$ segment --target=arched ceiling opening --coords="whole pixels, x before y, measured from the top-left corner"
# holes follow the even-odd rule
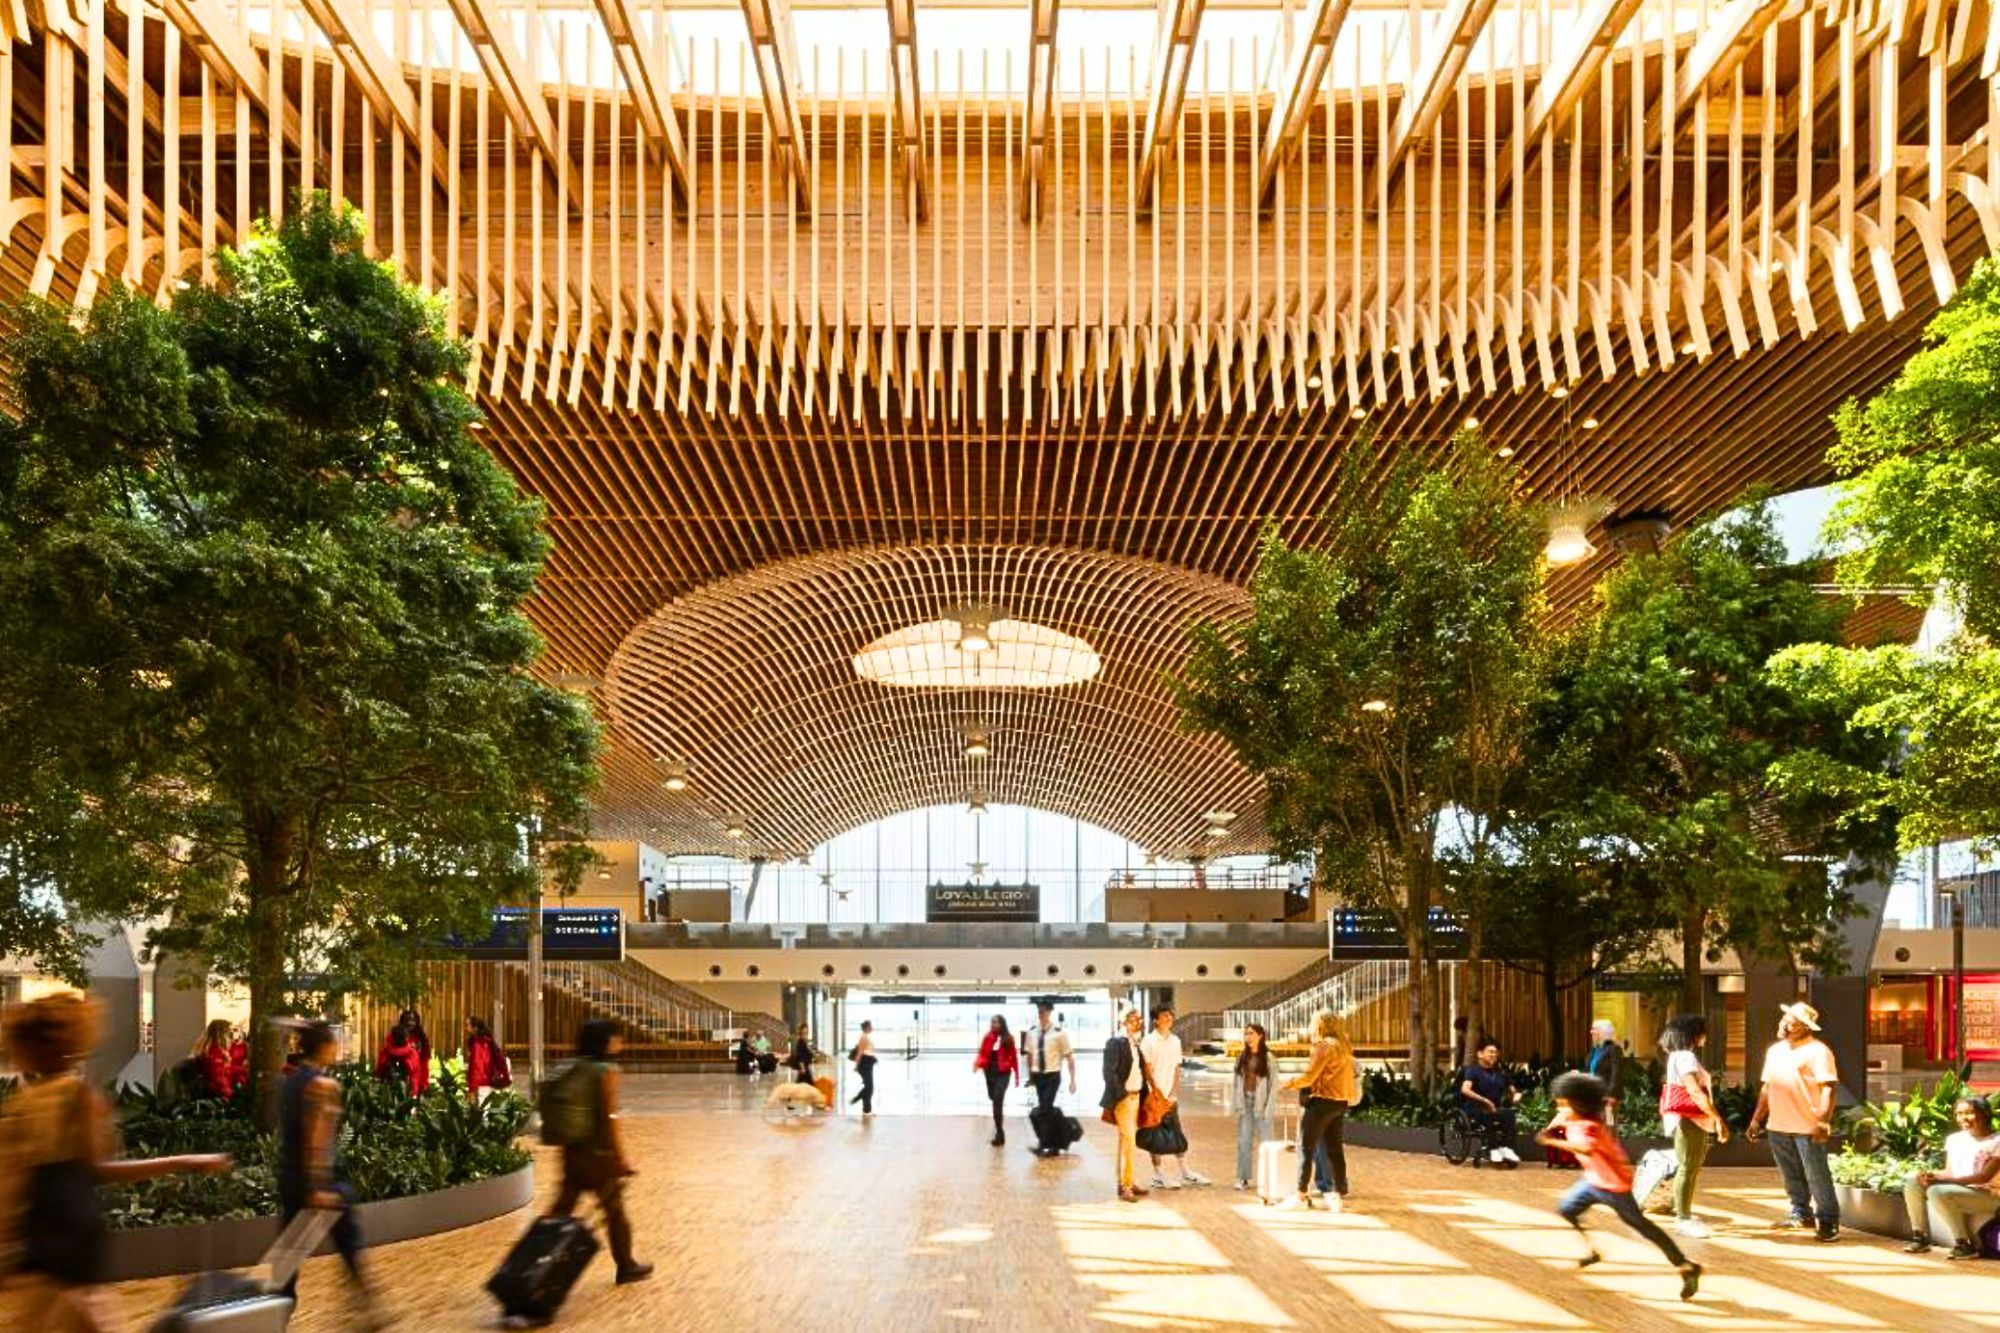
[[[972,800],[1036,806],[1081,818],[1166,856],[1217,855],[1263,847],[1261,784],[1217,741],[1183,733],[1165,679],[1185,658],[1190,623],[1246,614],[1248,593],[1227,581],[1160,563],[1090,551],[1026,546],[935,545],[828,552],[779,562],[697,589],[642,621],[617,648],[602,687],[615,748],[598,820],[604,835],[639,837],[674,850],[714,850],[786,858],[864,824],[908,809]],[[854,658],[871,643],[971,604],[1084,642],[1101,660],[1094,676],[1063,685],[908,688],[863,678]],[[1221,809],[1235,814],[1225,837],[1209,836],[1207,815]],[[974,734],[988,744],[984,758],[966,754]],[[685,775],[684,790],[667,790],[669,772]]]

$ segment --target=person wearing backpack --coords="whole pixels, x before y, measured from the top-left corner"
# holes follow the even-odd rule
[[[496,1089],[511,1087],[511,1072],[504,1050],[493,1036],[485,1018],[469,1016],[465,1024],[466,1085],[469,1097],[476,1102],[482,1102]]]
[[[420,1055],[405,1026],[399,1023],[390,1029],[379,1051],[374,1071],[377,1078],[396,1086],[413,1096],[419,1092],[416,1083]]]
[[[595,1194],[604,1214],[618,1285],[639,1282],[653,1274],[653,1265],[634,1258],[632,1230],[623,1200],[625,1181],[636,1174],[622,1148],[617,1122],[618,1069],[614,1059],[623,1047],[617,1023],[597,1018],[583,1024],[577,1040],[578,1057],[564,1073],[546,1083],[542,1089],[543,1139],[562,1148],[562,1177],[557,1197],[546,1217],[570,1218],[584,1192]]]

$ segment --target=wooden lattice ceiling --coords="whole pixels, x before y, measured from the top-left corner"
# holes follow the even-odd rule
[[[553,674],[603,679],[613,738],[600,825],[678,850],[739,850],[719,822],[740,817],[768,851],[789,850],[910,801],[961,800],[967,778],[941,746],[962,699],[865,705],[843,672],[860,633],[920,604],[931,615],[967,582],[1035,569],[1036,619],[1105,637],[1107,677],[1066,697],[998,698],[990,797],[1054,805],[1172,851],[1219,801],[1244,812],[1227,846],[1253,848],[1263,836],[1240,772],[1166,726],[1154,669],[1173,663],[1175,616],[1230,604],[1266,522],[1297,531],[1330,500],[1343,453],[1363,440],[1436,449],[1470,417],[1517,462],[1527,494],[1587,493],[1682,523],[1756,482],[1784,487],[1822,480],[1831,409],[1890,376],[1928,314],[2000,239],[2000,49],[1987,0],[1307,0],[1283,10],[1232,0],[1163,0],[1137,51],[1080,50],[1063,39],[1063,14],[1132,0],[1032,0],[1006,28],[908,0],[850,7],[880,17],[880,47],[835,57],[799,44],[785,0],[743,0],[740,38],[686,42],[652,1],[57,0],[0,10],[0,288],[82,301],[118,277],[163,295],[206,274],[202,255],[302,188],[334,189],[363,208],[381,254],[447,297],[448,319],[470,341],[492,449],[548,503],[557,550],[536,610]],[[704,805],[659,791],[654,759],[673,750],[700,770]],[[1598,558],[1553,576],[1557,603],[1573,605],[1617,555],[1604,541]],[[821,603],[842,608],[820,635],[787,633]],[[742,661],[783,664],[746,682]]]

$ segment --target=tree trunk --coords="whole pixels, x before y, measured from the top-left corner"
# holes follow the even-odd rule
[[[1461,995],[1462,1016],[1466,1019],[1466,1028],[1455,1059],[1461,1066],[1470,1065],[1476,1058],[1475,1046],[1482,1031],[1484,991],[1483,946],[1483,929],[1476,919],[1467,919],[1467,957],[1463,970],[1465,980]]]
[[[1558,977],[1558,964],[1553,960],[1546,960],[1541,972],[1548,1027],[1549,1044],[1548,1059],[1558,1064],[1565,1056],[1565,1025],[1563,1019],[1561,990]]]
[[[1408,1032],[1410,1047],[1410,1078],[1415,1089],[1427,1095],[1432,1085],[1431,1073],[1433,1061],[1425,1051],[1428,1033],[1425,975],[1426,933],[1428,922],[1420,916],[1419,924],[1413,927],[1405,920],[1406,951],[1409,970],[1408,1001]]]
[[[286,901],[283,889],[259,885],[253,877],[247,885],[251,937],[248,984],[250,1006],[248,1040],[251,1059],[251,1104],[257,1123],[266,1129],[275,1128],[277,1108],[276,1083],[284,1067],[284,1032],[270,1021],[286,1011]]]
[[[1682,960],[1682,1012],[1693,1014],[1706,1013],[1704,976],[1705,914],[1698,906],[1690,905],[1683,908],[1681,930]]]

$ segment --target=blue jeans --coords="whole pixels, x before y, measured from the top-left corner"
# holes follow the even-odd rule
[[[1237,1160],[1236,1179],[1256,1181],[1255,1157],[1258,1144],[1271,1136],[1271,1120],[1269,1114],[1259,1115],[1249,1106],[1240,1106],[1237,1113],[1238,1127]]]
[[[1839,1204],[1830,1172],[1828,1144],[1805,1134],[1771,1131],[1769,1135],[1771,1150],[1788,1197],[1791,1216],[1794,1220],[1816,1224],[1822,1228],[1837,1228],[1840,1220]]]
[[[1579,1181],[1559,1201],[1556,1212],[1581,1232],[1581,1218],[1592,1207],[1600,1204],[1609,1208],[1629,1227],[1657,1247],[1668,1260],[1678,1268],[1688,1261],[1672,1239],[1644,1214],[1639,1203],[1629,1190],[1615,1192],[1601,1189],[1585,1181]]]

